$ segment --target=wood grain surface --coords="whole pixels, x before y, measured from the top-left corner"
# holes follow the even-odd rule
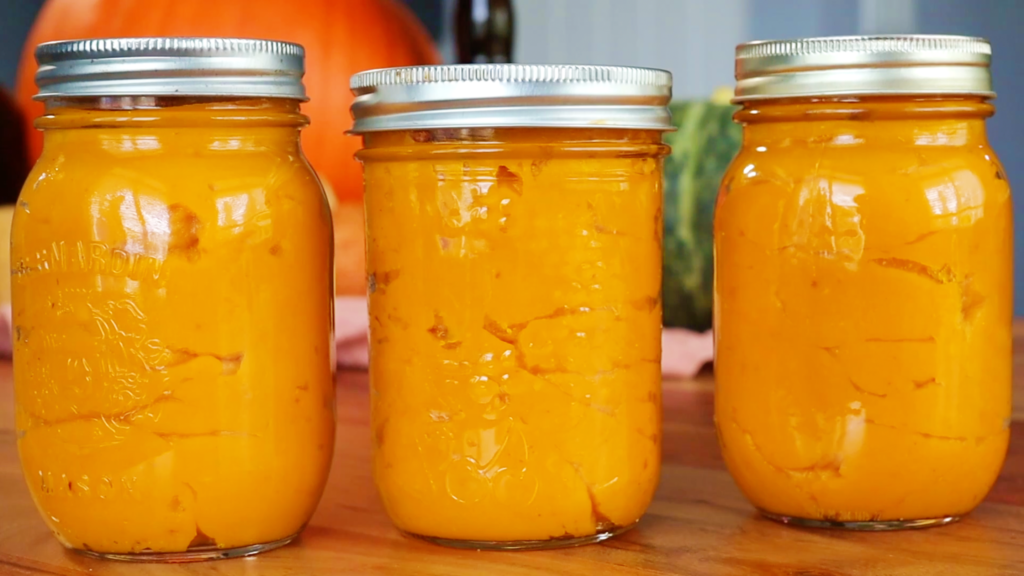
[[[379,574],[484,575],[557,574],[562,576],[600,574],[791,575],[795,576],[1024,574],[1024,356],[1024,320],[1015,324],[1015,401],[1010,452],[1002,474],[985,503],[959,523],[945,527],[894,533],[859,533],[791,528],[760,518],[742,496],[723,467],[712,422],[713,377],[706,373],[693,380],[664,382],[664,465],[660,488],[651,509],[635,530],[601,544],[553,551],[485,552],[451,550],[401,536],[390,524],[377,497],[371,476],[367,375],[361,372],[343,372],[338,375],[338,441],[329,483],[314,520],[295,544],[257,557],[180,565],[132,564],[95,560],[64,550],[41,522],[22,478],[15,445],[11,364],[0,360],[0,574],[29,575],[111,574],[116,575],[274,575]]]

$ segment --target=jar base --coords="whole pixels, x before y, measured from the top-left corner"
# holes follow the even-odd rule
[[[203,546],[175,552],[159,552],[145,551],[137,553],[107,553],[73,548],[74,552],[88,557],[105,560],[114,560],[128,562],[173,563],[180,563],[235,558],[249,556],[280,548],[290,543],[298,537],[297,533],[282,539],[270,542],[232,548],[219,548],[215,546]]]
[[[783,524],[809,528],[820,528],[859,531],[888,531],[926,528],[946,525],[960,520],[960,516],[946,516],[933,518],[866,521],[837,521],[802,518],[777,514],[758,509],[758,512],[765,517],[772,520]]]
[[[574,547],[598,543],[623,533],[633,528],[636,523],[625,526],[618,526],[590,535],[578,537],[559,537],[543,540],[496,541],[451,539],[428,536],[402,531],[405,535],[439,545],[453,548],[477,550],[538,550]]]

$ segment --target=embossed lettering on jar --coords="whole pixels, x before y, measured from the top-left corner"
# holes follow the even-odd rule
[[[513,98],[529,81],[437,82],[433,89],[471,92],[483,88],[506,91],[529,118],[520,127],[465,127],[485,115],[486,97],[431,129],[405,130],[400,119],[374,118],[374,98],[388,101],[390,81],[366,88],[357,75],[356,131],[365,130],[365,148],[359,155],[365,165],[370,321],[370,367],[375,478],[387,511],[400,530],[443,544],[476,548],[550,547],[599,541],[635,525],[652,499],[660,468],[660,380],[661,160],[667,149],[661,142],[669,76],[651,73],[653,121],[612,116],[607,127],[552,127]],[[479,66],[427,70],[425,78],[465,78],[493,73],[496,80],[516,77],[515,67]],[[551,104],[570,114],[576,101],[556,96],[566,82],[534,82],[535,93],[549,93]],[[592,68],[564,68],[586,87]],[[640,121],[641,128],[615,125]],[[633,86],[623,77],[621,90]]]
[[[743,106],[735,118],[744,125],[744,146],[724,178],[716,211],[716,421],[725,461],[744,494],[769,517],[797,524],[879,530],[944,524],[968,513],[984,498],[998,474],[1007,449],[1011,403],[1012,211],[1007,177],[986,138],[985,119],[992,115],[987,42],[955,37],[907,37],[894,52],[888,39],[854,38],[844,54],[808,49],[803,74],[819,73],[817,82],[786,84],[757,60],[771,51],[755,45],[739,48],[737,95]],[[830,67],[843,58],[851,59],[844,73],[829,77]],[[912,81],[894,84],[903,65],[913,67]],[[860,77],[857,87],[842,84]]]
[[[331,227],[323,191],[299,148],[299,130],[307,121],[298,110],[299,94],[252,98],[244,88],[220,95],[168,96],[127,80],[123,91],[142,90],[138,95],[85,96],[91,77],[87,68],[75,84],[39,81],[48,109],[36,125],[45,132],[44,149],[18,200],[12,237],[15,393],[19,451],[28,486],[49,527],[67,547],[112,558],[179,561],[249,554],[289,542],[309,520],[323,490],[333,450]],[[41,47],[37,58],[61,72],[80,58],[144,59],[156,51],[169,60],[202,48],[260,72],[262,57],[291,60],[301,74],[301,47],[252,41],[150,39],[113,41],[105,48],[75,42]]]

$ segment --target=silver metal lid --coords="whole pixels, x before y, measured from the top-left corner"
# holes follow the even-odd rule
[[[155,37],[60,41],[38,45],[35,54],[39,67],[35,78],[40,93],[34,98],[116,96],[192,96],[267,97],[307,100],[301,78],[304,71],[304,51],[301,45],[283,42],[251,39]]]
[[[377,131],[458,128],[512,127],[612,128],[673,130],[667,105],[671,97],[672,75],[667,71],[642,68],[605,66],[559,65],[475,64],[461,65],[408,67],[365,71],[352,76],[350,85],[356,97],[351,109],[355,122],[352,132],[357,134]]]
[[[830,37],[775,41],[759,41],[739,45],[736,49],[735,75],[737,79],[734,102],[771,98],[846,95],[906,95],[947,94],[993,97],[990,71],[991,47],[987,40],[969,37],[940,35],[900,35],[896,36],[866,36]]]

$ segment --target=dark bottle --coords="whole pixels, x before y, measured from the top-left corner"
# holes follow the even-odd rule
[[[458,58],[458,63],[511,63],[513,27],[513,14],[510,0],[459,0],[456,9],[456,35]]]
[[[27,176],[31,165],[27,156],[22,116],[14,100],[0,87],[0,205],[15,203]]]

